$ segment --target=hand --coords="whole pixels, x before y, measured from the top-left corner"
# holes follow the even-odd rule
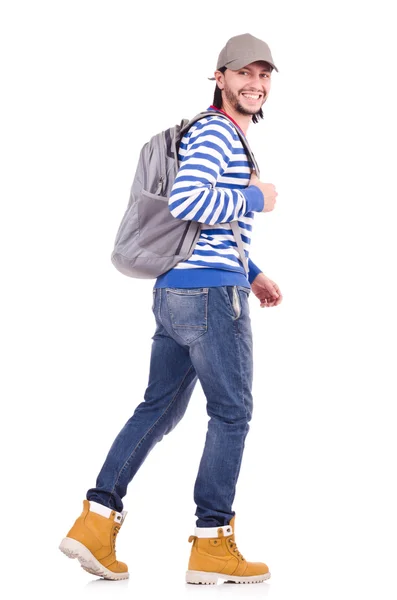
[[[253,170],[251,176],[250,180],[249,185],[254,185],[258,187],[262,192],[264,196],[264,207],[262,212],[268,212],[273,211],[278,193],[277,193],[274,185],[270,183],[264,183],[260,181],[256,174],[255,170]]]
[[[283,297],[277,284],[262,273],[259,273],[251,284],[251,288],[256,297],[260,300],[260,307],[269,307],[276,306],[281,303]]]

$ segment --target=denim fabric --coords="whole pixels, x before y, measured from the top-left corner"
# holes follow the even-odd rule
[[[115,439],[96,481],[96,487],[88,490],[86,497],[120,512],[123,508],[122,498],[126,495],[128,485],[154,445],[173,429],[184,415],[197,380],[199,380],[206,398],[209,420],[205,444],[194,488],[194,497],[198,527],[214,527],[228,524],[234,515],[232,508],[247,434],[252,414],[253,349],[249,305],[250,288],[239,286],[220,286],[205,288],[160,288],[153,290],[153,310],[156,321],[156,330],[153,338],[148,386],[144,395],[144,401],[137,406],[133,414]]]

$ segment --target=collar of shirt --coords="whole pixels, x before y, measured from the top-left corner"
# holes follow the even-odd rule
[[[209,108],[222,113],[230,119],[239,129],[243,134],[245,138],[245,135],[243,131],[236,121],[228,114],[222,109],[218,108],[213,105],[212,104]]]

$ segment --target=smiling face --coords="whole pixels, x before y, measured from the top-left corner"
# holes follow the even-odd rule
[[[254,115],[258,113],[266,100],[270,91],[272,67],[267,63],[262,61],[258,61],[250,64],[236,71],[228,69],[223,73],[217,71],[215,75],[218,86],[222,91],[223,107],[226,112],[236,112],[242,115]]]

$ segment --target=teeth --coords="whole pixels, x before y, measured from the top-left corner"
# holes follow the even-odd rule
[[[243,94],[243,96],[244,96],[251,99],[255,99],[255,100],[259,99],[259,95],[247,94]]]

